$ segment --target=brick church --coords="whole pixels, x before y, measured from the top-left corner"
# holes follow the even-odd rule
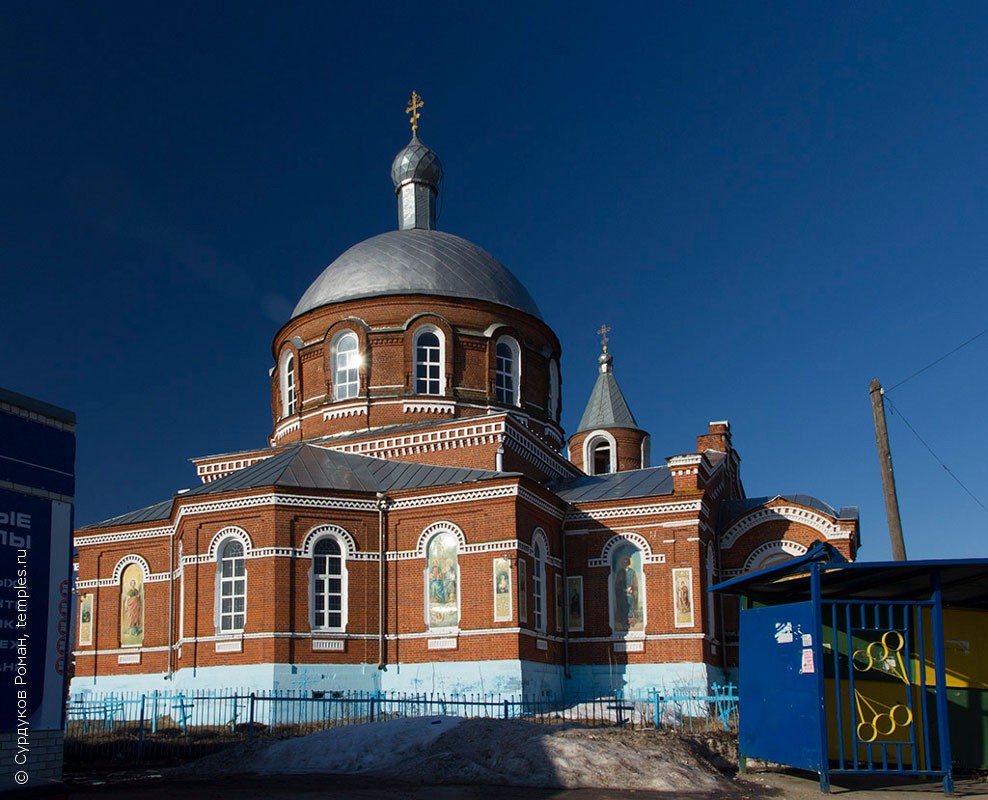
[[[596,365],[599,373],[577,430],[567,437],[561,426],[560,343],[520,280],[478,245],[434,228],[442,172],[439,157],[418,138],[413,107],[413,137],[392,162],[399,228],[358,243],[333,261],[313,282],[273,340],[271,377],[272,427],[266,448],[193,459],[202,485],[153,505],[77,530],[77,631],[72,691],[240,689],[318,691],[347,689],[585,696],[622,689],[702,690],[728,676],[736,661],[737,611],[705,590],[718,581],[804,552],[824,540],[852,560],[860,540],[856,508],[833,508],[809,495],[746,497],[728,421],[711,422],[696,439],[696,450],[651,462],[649,434],[639,426],[619,387],[614,359],[605,345]]]

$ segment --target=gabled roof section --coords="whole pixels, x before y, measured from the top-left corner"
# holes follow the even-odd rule
[[[393,461],[341,452],[309,444],[299,444],[287,448],[260,462],[176,496],[182,498],[265,487],[314,489],[374,493],[464,484],[504,477],[517,477],[522,473],[504,472]],[[101,522],[86,526],[82,530],[170,519],[174,498]]]
[[[173,499],[169,499],[143,508],[120,515],[104,521],[90,524],[78,529],[82,530],[114,526],[138,524],[156,521],[166,520],[170,519]]]
[[[265,460],[190,491],[185,496],[210,494],[268,486],[366,492],[383,492],[467,483],[494,478],[517,475],[512,473],[394,461],[342,452],[309,444],[299,444]]]
[[[790,494],[786,495],[766,496],[724,502],[721,507],[720,517],[722,524],[730,523],[752,509],[765,505],[777,499],[807,507],[836,519],[857,520],[860,512],[856,506],[843,507],[838,511],[825,502],[813,496],[802,494]]]
[[[575,433],[608,428],[629,428],[641,430],[634,417],[615,379],[612,368],[612,356],[605,352],[600,358],[600,371],[581,420]]]
[[[660,466],[646,469],[622,471],[605,475],[558,480],[547,484],[547,488],[567,503],[581,503],[658,496],[667,496],[673,494],[673,478],[667,466]]]

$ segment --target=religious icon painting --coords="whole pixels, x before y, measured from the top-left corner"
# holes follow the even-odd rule
[[[94,606],[94,594],[90,593],[80,595],[78,645],[83,646],[92,645],[93,618]]]
[[[122,647],[131,647],[143,645],[144,627],[144,574],[139,564],[130,564],[123,571],[121,582],[121,616],[120,643]]]
[[[561,575],[557,574],[555,577],[555,630],[560,633],[563,629],[564,604],[563,585],[563,580]]]
[[[494,567],[494,621],[512,621],[511,569],[511,561],[506,558],[495,558],[493,563]]]
[[[526,563],[523,559],[519,558],[518,563],[519,585],[519,620],[522,622],[527,622],[528,613],[527,578],[527,567]]]
[[[448,532],[441,532],[430,538],[427,549],[426,588],[427,622],[429,628],[455,628],[459,622],[459,593],[458,543],[455,536]]]
[[[583,580],[582,576],[569,576],[567,579],[567,611],[568,631],[573,632],[583,631],[584,627],[583,592]]]
[[[692,568],[673,568],[674,620],[676,627],[692,627],[694,623],[693,607]]]
[[[611,558],[610,590],[612,629],[616,632],[644,632],[644,579],[642,568],[641,552],[632,544],[624,544],[616,548]]]

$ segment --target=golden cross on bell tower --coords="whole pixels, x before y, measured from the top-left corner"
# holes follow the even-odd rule
[[[601,328],[595,332],[601,336],[601,342],[603,350],[606,354],[607,351],[607,344],[609,340],[607,334],[613,329],[605,324],[602,324]]]
[[[410,115],[410,121],[413,133],[417,135],[418,121],[420,117],[418,109],[422,108],[424,104],[420,96],[413,90],[410,97],[408,106],[405,113]]]

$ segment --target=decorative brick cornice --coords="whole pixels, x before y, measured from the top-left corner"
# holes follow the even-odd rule
[[[775,507],[764,507],[750,512],[732,524],[721,539],[721,547],[726,550],[734,546],[743,535],[753,528],[765,522],[783,521],[805,525],[820,533],[828,540],[850,539],[852,533],[848,530],[841,530],[839,525],[820,513],[810,509],[793,506],[777,506]]]
[[[685,501],[628,506],[618,506],[596,509],[574,509],[566,514],[565,523],[639,516],[681,514],[691,513],[700,511],[702,500]]]

